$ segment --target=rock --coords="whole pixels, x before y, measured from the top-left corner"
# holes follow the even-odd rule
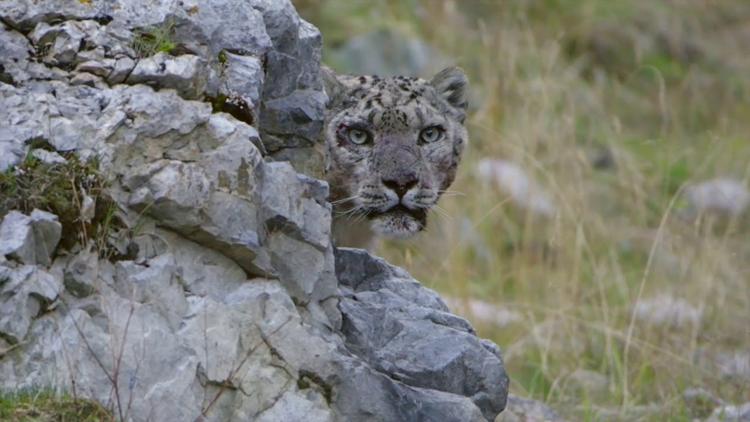
[[[77,73],[70,81],[71,85],[85,85],[91,87],[96,87],[102,83],[102,78],[99,77],[93,74],[87,73]]]
[[[4,281],[0,286],[0,337],[13,344],[17,344],[25,339],[34,318],[52,302],[57,298],[62,289],[60,280],[50,273],[29,265],[24,265],[14,269],[4,265],[0,264],[0,280]]]
[[[716,408],[706,422],[746,422],[750,421],[750,402],[740,405],[729,405]]]
[[[53,151],[49,151],[42,149],[35,149],[31,151],[31,156],[35,158],[43,163],[51,165],[58,164],[64,164],[68,161],[59,154]]]
[[[160,88],[173,88],[182,96],[187,99],[195,99],[201,97],[206,87],[208,76],[208,70],[204,61],[200,57],[190,54],[173,57],[165,53],[161,52],[153,56],[139,60],[125,82],[131,84],[145,83]]]
[[[691,212],[695,215],[710,213],[731,217],[737,217],[743,214],[750,205],[750,193],[743,183],[739,181],[731,179],[714,179],[686,187],[685,195],[690,205]]]
[[[315,138],[322,129],[322,119],[327,98],[323,92],[317,91],[304,92],[296,91],[285,97],[265,100],[262,105],[261,112],[261,128],[269,133],[270,137],[263,135],[264,139],[275,141],[266,143],[266,147],[272,151],[288,147],[310,146],[316,143]],[[293,142],[283,141],[286,137],[290,138]]]
[[[250,124],[257,120],[260,109],[260,103],[262,95],[261,89],[264,83],[264,74],[261,61],[257,57],[245,56],[224,52],[222,57],[224,58],[223,69],[221,76],[221,84],[218,92],[230,99],[238,100],[242,101],[251,112],[250,119]]]
[[[106,77],[108,82],[113,85],[116,84],[123,83],[131,72],[136,66],[136,62],[130,57],[125,56],[119,58],[115,60],[112,70]]]
[[[683,299],[676,298],[666,295],[662,295],[651,298],[641,299],[635,306],[633,310],[636,320],[646,324],[654,326],[678,328],[686,328],[695,327],[700,324],[702,316],[702,311]]]
[[[743,350],[737,350],[735,351],[725,351],[716,353],[714,357],[715,366],[722,378],[729,380],[733,380],[740,384],[745,384],[750,383],[750,352]]]
[[[723,404],[723,402],[705,389],[699,388],[691,388],[683,391],[683,399],[692,416],[698,418],[705,418],[711,414],[714,409]]]
[[[566,387],[577,389],[587,395],[588,397],[601,396],[608,394],[610,384],[608,378],[602,374],[594,371],[583,369],[577,369],[568,376],[565,383]]]
[[[477,165],[477,174],[484,182],[495,185],[501,192],[509,196],[510,200],[518,207],[529,212],[533,215],[549,218],[555,215],[556,207],[549,194],[542,188],[517,164],[503,160],[483,159]]]
[[[421,40],[403,35],[394,30],[386,29],[381,29],[354,37],[340,48],[335,50],[331,54],[331,61],[343,72],[351,74],[370,74],[382,76],[392,76],[403,75],[415,77],[424,77],[431,75],[448,66],[449,62],[443,55],[434,48]]]
[[[498,351],[482,343],[467,322],[447,312],[446,306],[430,291],[418,285],[405,274],[388,267],[386,263],[370,256],[363,251],[340,248],[337,252],[337,268],[341,284],[354,290],[351,294],[343,296],[339,305],[343,318],[343,331],[349,348],[376,368],[408,385],[469,396],[489,421],[504,408],[509,382]],[[386,270],[369,276],[368,271],[351,273],[351,268],[379,268]],[[388,278],[396,275],[407,279]],[[360,280],[347,278],[354,276]]]
[[[79,253],[68,262],[64,271],[64,285],[66,290],[76,297],[87,297],[93,294],[97,291],[97,280],[99,276],[99,260],[98,254],[89,250],[86,250]]]
[[[102,60],[89,60],[81,63],[76,67],[75,72],[85,72],[90,73],[97,76],[105,78],[113,72],[116,61],[113,59],[106,59]]]
[[[508,402],[506,410],[494,421],[498,422],[563,422],[564,420],[552,409],[540,402],[520,397],[510,394],[508,397]]]
[[[25,65],[33,48],[26,38],[18,32],[7,30],[4,24],[0,22],[0,66],[0,82],[7,84],[13,84],[20,83],[30,78],[25,71]]]
[[[171,324],[173,331],[177,328],[188,307],[184,292],[179,280],[175,275],[176,268],[173,256],[169,254],[163,254],[148,260],[143,266],[130,261],[118,261],[115,265],[114,281],[115,287],[120,296],[139,303],[147,303],[167,321]]]
[[[449,297],[444,298],[444,299],[449,308],[456,313],[472,318],[476,321],[495,325],[499,327],[504,327],[522,321],[523,317],[517,312],[498,305],[475,299],[464,299]]]
[[[0,227],[0,255],[5,255],[18,260],[23,263],[31,265],[35,264],[45,266],[51,264],[51,258],[61,238],[62,227],[56,215],[36,209],[28,216],[16,211],[10,211],[4,218]]]
[[[272,407],[259,415],[258,422],[269,422],[303,420],[313,422],[318,422],[335,421],[334,417],[326,405],[323,395],[314,391],[309,391],[305,393],[301,392],[285,392]]]
[[[77,60],[79,51],[86,47],[86,39],[91,38],[96,32],[100,31],[100,25],[96,22],[92,20],[83,20],[79,21],[67,21],[60,24],[51,26],[44,22],[40,22],[30,34],[30,38],[37,49],[43,53],[42,61],[48,65],[66,68],[74,65]]]

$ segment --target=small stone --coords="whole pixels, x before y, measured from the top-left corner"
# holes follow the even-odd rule
[[[702,311],[683,299],[676,298],[666,295],[662,295],[651,298],[643,299],[637,303],[633,310],[636,320],[654,326],[681,328],[695,327],[700,323],[702,316]]]
[[[113,85],[116,84],[123,83],[132,70],[136,67],[136,62],[132,58],[125,56],[119,58],[115,60],[114,66],[110,74],[106,78],[109,83]]]
[[[25,265],[12,269],[5,266],[0,266],[0,278],[6,280],[0,287],[0,336],[14,344],[22,341],[26,336],[31,326],[32,321],[44,307],[56,299],[62,290],[62,282],[52,274],[33,266]]]
[[[720,178],[703,182],[686,188],[686,196],[691,208],[692,212],[697,215],[708,213],[713,213],[725,216],[734,217],[742,215],[750,205],[750,193],[747,188],[742,182],[731,179]]]
[[[52,151],[48,151],[43,149],[35,149],[31,151],[31,155],[35,158],[43,163],[50,165],[60,164],[64,164],[68,161],[66,159],[56,152]]]
[[[101,78],[93,74],[89,73],[78,73],[73,76],[70,81],[71,85],[85,85],[91,87],[96,87],[97,83],[101,82],[102,80]]]
[[[83,198],[81,202],[81,208],[80,215],[81,221],[88,223],[92,221],[95,216],[96,208],[96,200],[86,193],[84,193]]]
[[[51,262],[51,258],[60,239],[62,228],[56,215],[43,211],[35,209],[29,217],[17,211],[12,211],[7,214],[0,225],[0,255],[5,255],[18,260],[25,264],[48,266]]]
[[[556,412],[546,405],[540,402],[533,400],[519,397],[509,393],[507,407],[495,420],[495,422],[563,422],[564,420]]]
[[[603,374],[593,371],[585,369],[577,369],[569,375],[566,381],[573,387],[585,392],[587,395],[600,395],[607,394],[608,390],[609,382],[608,378]]]
[[[78,65],[75,70],[77,72],[85,72],[90,73],[103,78],[108,76],[113,71],[116,61],[113,59],[107,59],[105,60],[91,60],[83,62]]]
[[[716,408],[706,422],[750,422],[750,402],[740,405],[729,405]]]
[[[65,288],[74,296],[81,298],[89,296],[96,292],[97,279],[99,270],[98,254],[89,250],[84,250],[71,259],[68,263],[64,271],[64,276],[63,280]]]
[[[479,322],[492,324],[501,327],[505,327],[523,320],[523,317],[518,312],[484,301],[473,299],[464,299],[449,297],[443,297],[449,308],[459,314],[464,315]]]
[[[487,183],[495,185],[501,192],[509,196],[511,201],[518,207],[535,215],[548,218],[553,217],[556,211],[556,207],[548,192],[541,187],[520,165],[509,161],[492,159],[482,159],[478,164],[476,170],[480,179]]]
[[[719,372],[723,378],[736,381],[742,383],[750,384],[750,352],[743,350],[737,350],[732,352],[721,352],[717,353],[714,359]]]

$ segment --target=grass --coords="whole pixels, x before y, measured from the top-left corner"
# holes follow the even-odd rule
[[[731,402],[750,401],[747,379],[729,379],[710,363],[716,354],[750,351],[750,222],[747,217],[722,222],[706,215],[694,220],[686,218],[686,203],[681,194],[687,184],[716,177],[731,177],[749,183],[750,164],[750,57],[741,53],[750,40],[745,23],[750,17],[750,3],[742,1],[560,0],[385,1],[295,0],[303,16],[322,30],[326,50],[335,49],[355,35],[384,27],[424,39],[467,70],[475,92],[469,123],[471,142],[453,188],[463,194],[440,200],[449,217],[431,216],[430,230],[414,242],[386,242],[379,252],[440,293],[462,299],[480,299],[521,314],[521,320],[501,327],[473,320],[480,333],[503,347],[513,392],[547,402],[571,420],[691,420],[681,396],[686,388],[700,386]],[[481,181],[476,174],[477,161],[490,156],[520,163],[550,192],[557,208],[553,218],[538,218],[512,206],[506,195]],[[635,303],[662,294],[683,299],[703,313],[698,325],[659,327],[632,317]],[[572,377],[583,369],[602,376],[606,384],[597,391],[586,391]],[[597,168],[592,158],[606,152],[615,164]]]
[[[178,47],[177,43],[174,40],[174,34],[175,26],[172,21],[168,21],[163,25],[137,31],[132,43],[132,47],[139,58],[149,57],[161,52],[169,54],[173,53]]]
[[[7,394],[0,394],[0,420],[12,422],[89,422],[110,421],[114,420],[109,412],[96,402],[82,399],[78,399],[65,395],[60,395],[47,391],[38,391]]]
[[[11,210],[18,210],[28,215],[36,208],[57,215],[62,226],[61,247],[69,249],[77,243],[85,244],[92,241],[102,257],[111,258],[116,252],[108,242],[110,235],[123,226],[116,215],[117,205],[106,193],[107,182],[98,169],[97,160],[82,161],[74,153],[65,154],[66,163],[47,164],[29,154],[21,164],[0,174],[0,220]],[[40,148],[45,145],[35,145]]]

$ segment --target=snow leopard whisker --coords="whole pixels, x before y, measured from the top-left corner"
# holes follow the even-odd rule
[[[360,198],[360,195],[355,195],[350,197],[330,202],[332,205],[336,205],[342,203],[350,201],[353,201]]]

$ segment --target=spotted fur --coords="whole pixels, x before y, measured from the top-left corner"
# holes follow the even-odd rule
[[[401,76],[383,78],[376,76],[337,76],[328,69],[324,70],[329,103],[324,132],[326,147],[326,176],[331,188],[331,200],[334,205],[334,234],[339,245],[366,247],[374,234],[398,238],[410,237],[425,228],[429,211],[453,181],[467,138],[464,122],[467,105],[466,99],[467,81],[462,70],[454,67],[440,71],[431,81]]]

